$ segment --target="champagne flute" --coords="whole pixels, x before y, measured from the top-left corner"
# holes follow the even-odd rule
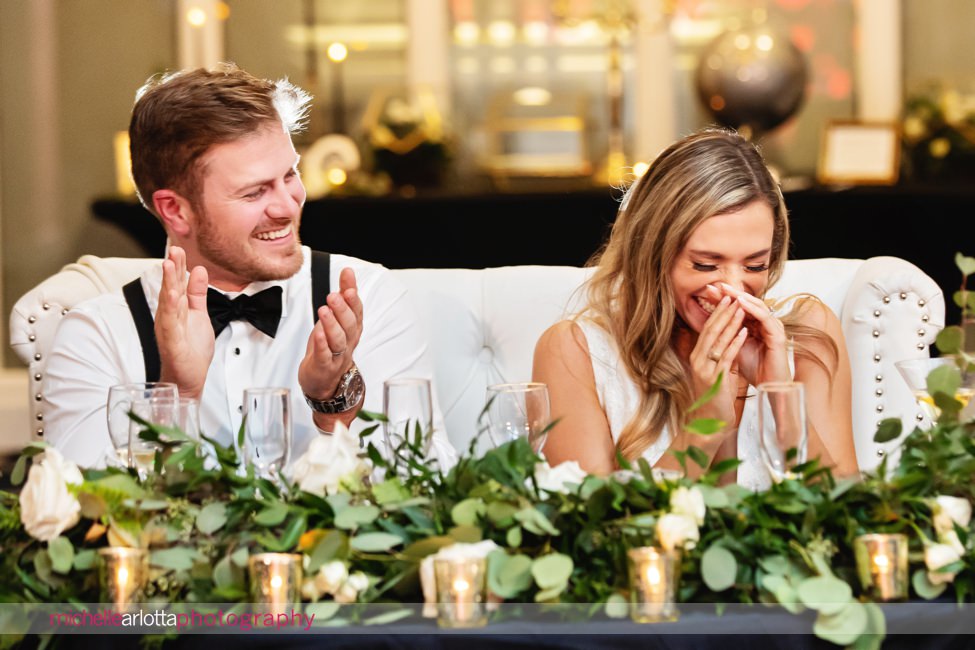
[[[933,397],[927,391],[927,376],[937,368],[949,365],[955,366],[957,362],[954,357],[947,356],[936,358],[922,358],[906,360],[895,362],[895,366],[909,387],[922,410],[930,422],[936,421],[940,415],[941,411],[935,404]],[[962,408],[966,408],[975,393],[975,372],[961,371],[962,383],[954,394],[954,398],[962,404]]]
[[[129,454],[129,438],[131,421],[129,414],[132,410],[132,402],[136,400],[143,400],[155,397],[168,397],[173,400],[178,399],[178,390],[176,384],[167,382],[139,382],[115,385],[109,388],[106,412],[109,437],[115,451],[115,456],[109,459],[109,464],[122,467],[130,467]]]
[[[807,461],[807,426],[804,387],[801,382],[767,382],[758,385],[758,424],[761,435],[760,448],[762,457],[772,479],[777,482],[795,477],[792,468]]]
[[[288,463],[292,437],[292,425],[290,403],[290,390],[286,388],[271,387],[245,388],[243,409],[244,421],[244,461],[254,467],[256,475],[277,482],[279,474]]]
[[[384,425],[385,442],[387,451],[387,458],[393,459],[398,448],[406,441],[413,442],[417,426],[421,432],[420,448],[424,455],[428,454],[431,446],[433,429],[431,384],[429,379],[421,378],[395,378],[384,381],[383,410],[387,420]]]
[[[550,402],[547,386],[543,383],[533,382],[495,384],[487,387],[487,400],[488,434],[495,447],[522,437],[526,439],[535,453],[541,453],[547,434],[547,428],[551,425]]]

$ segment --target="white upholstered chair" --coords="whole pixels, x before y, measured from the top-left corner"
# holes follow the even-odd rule
[[[393,271],[409,288],[427,332],[433,356],[438,393],[451,440],[460,451],[466,449],[477,428],[476,422],[489,384],[501,381],[521,381],[530,379],[534,344],[543,330],[575,308],[584,297],[578,289],[590,270],[570,267],[521,266],[484,269],[413,269]],[[872,441],[877,422],[886,417],[901,417],[909,431],[920,416],[912,396],[892,364],[901,359],[926,356],[931,343],[944,324],[944,299],[938,286],[917,267],[899,258],[879,257],[866,260],[822,259],[791,261],[772,294],[781,297],[803,292],[817,295],[840,316],[852,365],[854,433],[859,464],[863,469],[872,468],[896,442],[877,444]],[[36,287],[17,302],[11,316],[11,341],[14,351],[29,365],[31,418],[36,436],[43,436],[44,401],[41,389],[47,350],[60,317],[80,301],[105,291],[115,290],[160,260],[83,257]]]

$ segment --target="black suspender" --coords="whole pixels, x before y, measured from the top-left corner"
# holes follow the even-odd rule
[[[161,363],[154,330],[154,321],[139,277],[124,286],[122,291],[137,329],[143,353],[145,372],[147,382],[159,381],[161,374]],[[318,308],[326,303],[326,298],[330,290],[330,256],[328,252],[312,251],[311,268],[312,289],[311,294],[313,323],[318,323]]]

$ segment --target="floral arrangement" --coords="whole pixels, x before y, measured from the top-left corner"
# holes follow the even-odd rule
[[[345,430],[316,440],[294,466],[292,477],[261,478],[244,466],[236,451],[210,442],[215,459],[177,430],[150,426],[140,435],[164,446],[147,481],[122,469],[81,470],[42,442],[28,446],[10,476],[20,493],[0,492],[0,601],[9,603],[98,602],[100,587],[95,562],[98,547],[138,546],[150,550],[150,579],[144,594],[149,602],[188,603],[247,602],[247,557],[265,551],[302,553],[305,577],[300,592],[321,623],[348,603],[432,603],[433,598],[432,557],[487,557],[489,590],[495,600],[531,603],[588,603],[593,616],[625,616],[628,597],[626,550],[651,544],[681,551],[680,602],[776,604],[790,612],[815,611],[814,634],[837,644],[877,645],[883,637],[883,612],[858,585],[853,539],[865,533],[903,533],[909,537],[912,593],[929,600],[950,593],[960,602],[975,600],[975,555],[971,504],[975,496],[975,421],[961,421],[962,404],[954,398],[962,375],[950,364],[931,373],[926,386],[941,414],[931,431],[915,430],[903,439],[898,462],[886,457],[875,472],[856,479],[837,480],[814,459],[795,468],[795,475],[760,493],[721,481],[740,461],[730,458],[707,469],[698,480],[658,476],[642,458],[607,477],[589,476],[574,462],[551,467],[523,440],[512,441],[477,458],[471,451],[446,473],[424,459],[420,433],[400,445],[388,460],[371,443],[360,453],[359,438]],[[900,420],[882,421],[874,438],[882,443],[901,436]],[[677,453],[681,466],[708,464],[704,453],[693,447]],[[691,423],[700,432],[714,429],[712,422]],[[389,622],[414,612],[389,613]]]
[[[971,178],[975,170],[975,95],[964,96],[953,90],[946,90],[935,94],[913,96],[906,101],[902,126],[905,174],[911,178],[921,180],[961,180]]]

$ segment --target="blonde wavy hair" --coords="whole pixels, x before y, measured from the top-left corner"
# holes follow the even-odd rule
[[[687,422],[687,410],[694,400],[687,370],[675,348],[676,333],[685,326],[677,313],[670,272],[696,226],[711,217],[735,211],[758,199],[772,208],[774,223],[769,267],[768,288],[780,278],[787,256],[789,225],[783,196],[756,147],[733,131],[710,129],[688,136],[662,151],[642,178],[626,192],[606,246],[589,261],[597,267],[588,285],[588,307],[581,315],[608,331],[618,346],[624,365],[642,395],[638,410],[622,431],[616,446],[622,457],[636,459],[656,440],[665,426],[679,432]],[[793,310],[781,317],[797,357],[810,358],[831,374],[833,370],[809,350],[809,344],[815,341],[832,350],[834,369],[838,358],[838,348],[826,332],[798,323],[805,308],[814,300],[810,297],[795,301]]]

